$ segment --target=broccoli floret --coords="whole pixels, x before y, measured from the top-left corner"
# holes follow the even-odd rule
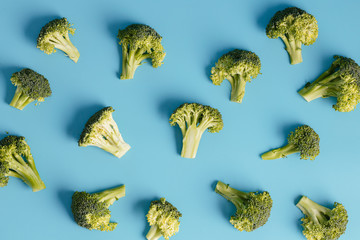
[[[152,61],[152,66],[156,68],[162,65],[166,54],[165,54],[162,44],[161,46],[162,37],[152,28],[146,25],[142,24],[133,24],[128,26],[123,30],[119,30],[118,34],[118,38],[120,39],[119,43],[122,47],[122,71],[120,79],[134,79],[134,74],[138,66],[142,64],[144,60],[150,58]]]
[[[7,186],[10,176],[18,178],[24,181],[28,185],[32,188],[33,192],[36,192],[46,188],[44,183],[41,179],[35,165],[34,159],[30,151],[30,148],[26,142],[24,137],[13,136],[11,135],[6,137],[0,141],[0,187]]]
[[[77,64],[80,54],[76,47],[72,43],[69,37],[69,33],[73,35],[75,30],[65,17],[60,19],[55,19],[46,24],[41,30],[37,40],[37,48],[43,51],[47,54],[51,54],[58,49],[64,52],[72,60]]]
[[[234,204],[237,210],[235,214],[230,218],[230,222],[234,227],[240,231],[244,230],[248,232],[253,231],[262,226],[267,222],[271,212],[272,206],[272,200],[269,193],[265,191],[260,193],[258,192],[243,192],[236,189],[230,187],[226,184],[220,181],[219,180],[214,191],[219,194],[226,199]]]
[[[343,205],[339,203],[335,202],[332,210],[316,203],[308,198],[303,196],[297,204],[296,206],[303,212],[305,216],[302,220],[303,232],[304,236],[309,240],[335,240],[339,238],[345,232],[348,221],[348,217],[347,212]]]
[[[26,68],[18,72],[13,73],[10,79],[13,85],[17,87],[13,98],[10,104],[10,106],[14,107],[22,111],[25,106],[34,101],[43,102],[45,98],[51,96],[52,92],[50,88],[50,85],[47,79],[42,75],[30,69]]]
[[[304,88],[299,91],[299,93],[305,100],[309,102],[315,99],[322,97],[322,98],[333,97],[337,97],[337,103],[333,107],[336,111],[343,112],[347,112],[351,111],[355,109],[360,100],[360,68],[358,64],[353,60],[349,58],[338,56],[334,56],[334,60],[330,68],[323,73],[318,79],[311,83],[307,83]]]
[[[117,227],[117,223],[110,222],[111,212],[108,208],[117,200],[125,196],[125,187],[123,184],[122,186],[110,189],[97,193],[90,194],[84,191],[82,192],[75,192],[72,197],[72,202],[71,207],[75,222],[80,226],[89,229],[89,230],[112,231]]]
[[[213,133],[219,132],[223,127],[223,123],[221,113],[216,109],[209,106],[205,106],[197,103],[185,103],[177,108],[171,116],[170,121],[171,126],[178,124],[182,132],[183,138],[183,145],[181,155],[181,157],[188,158],[195,158],[197,151],[202,135],[206,129],[210,132]]]
[[[112,116],[112,114],[115,110],[111,107],[105,107],[91,116],[87,122],[78,142],[78,145],[82,147],[91,146],[95,146],[100,148],[110,153],[119,158],[120,158],[132,147],[124,141],[120,133],[117,125]]]
[[[156,200],[151,202],[149,211],[146,216],[149,223],[151,227],[149,231],[145,237],[149,240],[157,240],[162,236],[166,239],[168,239],[179,231],[179,227],[180,223],[179,219],[182,215],[177,208],[163,198],[159,199],[161,200]]]
[[[261,155],[263,160],[272,160],[280,158],[284,158],[291,154],[296,153],[300,153],[300,158],[307,160],[307,159],[314,160],[320,152],[320,148],[319,144],[320,140],[319,136],[310,126],[304,125],[295,129],[295,131],[290,133],[288,137],[288,144],[280,148],[274,149]]]
[[[302,62],[302,45],[309,45],[313,44],[316,40],[318,36],[318,26],[317,21],[315,17],[303,10],[296,7],[290,7],[276,13],[272,18],[266,28],[266,33],[269,38],[275,39],[280,37],[283,41],[285,45],[290,58],[291,64],[297,64]]]
[[[241,103],[243,99],[245,92],[245,86],[247,82],[251,82],[251,80],[256,78],[260,72],[261,67],[261,63],[259,57],[255,53],[248,51],[236,49],[227,53],[222,56],[211,70],[211,75],[210,77],[214,85],[220,85],[226,78],[230,83],[232,88],[230,100],[234,102]]]

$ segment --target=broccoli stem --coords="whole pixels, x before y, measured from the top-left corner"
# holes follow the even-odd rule
[[[303,196],[296,205],[305,215],[312,219],[315,223],[322,224],[328,221],[328,216],[332,215],[331,214],[331,209],[330,209],[318,204],[310,199],[304,196]]]
[[[183,145],[181,155],[181,157],[186,158],[195,158],[197,153],[198,148],[204,129],[201,127],[197,127],[196,124],[191,124],[186,131],[185,135],[183,138]]]
[[[78,61],[80,54],[78,50],[72,43],[69,38],[69,36],[67,32],[65,35],[61,35],[60,33],[54,33],[53,36],[50,41],[52,42],[55,48],[59,49],[65,53],[68,57],[76,63]]]
[[[230,187],[226,184],[220,181],[219,180],[216,186],[215,191],[215,192],[219,194],[226,199],[234,204],[237,209],[241,209],[241,207],[248,199],[249,201],[249,194]]]
[[[34,101],[34,99],[33,99],[28,96],[22,91],[20,87],[18,87],[15,92],[14,96],[10,104],[10,106],[11,106],[20,110],[23,110],[24,107],[30,103]]]
[[[159,239],[162,235],[161,231],[157,225],[155,224],[156,225],[152,225],[149,231],[146,236],[147,239],[150,240],[155,240]]]
[[[272,160],[286,157],[286,156],[294,153],[299,152],[299,151],[295,145],[291,144],[288,144],[284,146],[283,147],[271,150],[261,155],[261,158],[264,160]]]
[[[98,198],[99,201],[102,202],[106,203],[108,206],[112,205],[115,201],[125,196],[125,185],[124,185],[110,189],[97,193],[96,194]]]
[[[136,50],[132,49],[133,48],[128,49],[128,46],[124,45],[122,45],[122,72],[120,78],[121,79],[123,80],[132,79],[134,78],[134,74],[136,70],[139,65],[139,63],[135,55],[136,55]]]
[[[290,61],[292,65],[300,63],[303,61],[302,58],[302,51],[301,49],[302,45],[301,41],[295,40],[295,38],[291,35],[287,34],[286,36],[281,36],[281,38],[286,46],[286,51],[288,52],[290,59]]]
[[[240,74],[237,74],[233,76],[230,81],[232,87],[231,94],[231,99],[229,99],[233,102],[241,103],[243,99],[245,92],[246,81],[244,79]]]

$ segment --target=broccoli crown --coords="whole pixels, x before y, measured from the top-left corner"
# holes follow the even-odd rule
[[[320,139],[318,134],[310,127],[306,125],[304,125],[295,129],[295,131],[290,133],[288,137],[288,143],[293,145],[297,148],[300,153],[301,160],[302,159],[309,159],[314,160],[316,156],[320,153],[320,149],[319,145]]]
[[[276,12],[270,21],[266,28],[266,33],[269,38],[273,38],[284,37],[289,38],[290,36],[299,41],[305,45],[309,45],[313,44],[316,40],[318,36],[318,26],[317,21],[314,16],[308,13],[303,10],[296,7],[292,7]]]
[[[7,186],[9,179],[8,175],[10,171],[10,166],[8,162],[6,161],[0,160],[0,187],[4,187]],[[0,155],[1,157],[1,152]]]
[[[26,157],[31,156],[30,148],[26,142],[25,141],[25,137],[21,137],[11,135],[6,137],[0,141],[0,153],[2,157],[2,159],[9,156],[9,157],[15,154]]]

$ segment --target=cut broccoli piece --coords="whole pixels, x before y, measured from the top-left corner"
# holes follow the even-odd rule
[[[246,83],[257,77],[260,72],[261,67],[261,63],[259,57],[255,53],[248,51],[235,49],[235,50],[229,52],[220,57],[218,61],[215,66],[211,70],[211,79],[215,85],[220,85],[226,78],[230,83],[232,88],[230,100],[234,102],[241,103],[243,99],[245,92],[245,87]]]
[[[22,111],[25,106],[34,101],[43,102],[45,98],[51,96],[52,92],[50,88],[50,85],[47,79],[42,75],[30,69],[26,68],[18,72],[13,73],[10,79],[13,85],[17,86],[13,99],[9,105]]]
[[[309,240],[335,240],[339,238],[345,232],[348,221],[348,215],[346,210],[342,204],[334,202],[334,208],[330,209],[316,203],[308,198],[303,196],[297,204],[296,206],[302,211],[305,216],[302,220],[303,232],[304,236]]]
[[[347,112],[351,111],[355,109],[360,100],[360,66],[353,60],[349,58],[338,56],[334,56],[334,60],[330,68],[323,73],[318,79],[311,83],[307,83],[305,87],[298,92],[305,100],[309,102],[320,97],[324,98],[331,97],[337,97],[337,103],[332,107],[337,111],[343,112]]]
[[[44,183],[41,179],[35,165],[34,159],[30,151],[30,148],[26,142],[24,137],[21,137],[9,135],[0,141],[0,187],[7,186],[10,176],[18,178],[24,181],[28,185],[32,188],[33,192],[36,192],[46,188]]]
[[[43,51],[47,54],[51,54],[58,49],[64,52],[72,60],[77,64],[80,54],[76,47],[72,43],[69,37],[69,33],[73,35],[75,31],[75,29],[71,27],[73,25],[68,22],[66,18],[59,19],[55,19],[46,24],[41,30],[37,40],[37,48]]]
[[[271,212],[272,206],[272,200],[269,193],[265,191],[261,193],[255,192],[243,192],[236,189],[230,187],[226,184],[220,181],[219,180],[214,191],[219,194],[226,199],[234,204],[237,210],[235,214],[231,217],[230,222],[234,227],[240,231],[244,230],[248,232],[253,231],[262,226],[267,222]]]
[[[122,71],[120,79],[134,79],[134,74],[138,66],[142,64],[144,60],[149,58],[152,59],[152,66],[156,68],[162,65],[166,54],[165,54],[162,44],[161,46],[162,37],[152,28],[146,25],[140,24],[132,24],[127,27],[123,30],[119,30],[118,37],[120,40],[119,44],[122,46]]]
[[[171,116],[170,121],[171,126],[178,124],[182,132],[183,138],[183,145],[181,155],[181,157],[188,158],[195,158],[200,141],[203,133],[207,130],[212,133],[219,132],[223,127],[223,123],[221,113],[216,109],[209,106],[205,106],[197,103],[185,103],[177,108]]]
[[[124,141],[120,133],[117,125],[112,116],[112,114],[115,110],[111,107],[105,107],[99,111],[94,114],[87,122],[78,142],[78,145],[82,147],[91,146],[95,146],[100,148],[110,153],[119,158],[120,158],[132,147]]]
[[[117,200],[125,196],[125,187],[123,184],[122,186],[110,189],[97,193],[90,194],[84,191],[82,192],[75,192],[72,197],[72,202],[71,207],[75,222],[80,226],[89,229],[89,230],[112,231],[117,227],[117,223],[110,222],[111,212],[108,208]]]
[[[177,208],[170,203],[165,200],[165,198],[161,198],[160,200],[156,200],[151,202],[150,208],[148,213],[146,216],[149,223],[151,227],[149,231],[145,237],[149,240],[157,240],[162,236],[166,239],[168,239],[179,231],[179,227],[180,223],[179,219],[182,215]]]
[[[269,38],[275,39],[280,37],[283,41],[285,45],[290,58],[291,64],[297,64],[302,62],[302,45],[309,45],[313,44],[316,40],[318,36],[318,26],[317,21],[315,17],[303,10],[296,7],[290,7],[276,13],[271,19],[269,23],[266,28],[266,33]]]

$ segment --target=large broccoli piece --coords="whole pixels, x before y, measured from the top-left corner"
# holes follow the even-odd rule
[[[263,160],[270,160],[287,157],[289,155],[295,153],[300,153],[300,159],[307,159],[314,160],[316,156],[320,153],[320,148],[319,144],[320,140],[319,136],[310,126],[304,125],[295,129],[295,131],[290,133],[288,137],[288,144],[280,148],[274,149],[270,151],[265,153],[261,156]]]
[[[10,176],[18,178],[22,180],[28,185],[32,188],[33,192],[36,192],[46,188],[44,183],[41,179],[35,165],[34,159],[30,151],[30,148],[26,142],[24,137],[12,136],[11,135],[6,137],[0,141],[0,187],[7,186]]]
[[[120,158],[130,149],[130,145],[125,142],[122,137],[120,133],[117,125],[112,116],[112,114],[115,110],[111,107],[105,107],[91,116],[87,122],[78,142],[78,145],[82,147],[91,146],[95,146],[100,148]]]
[[[72,43],[69,37],[69,33],[73,35],[76,30],[70,26],[73,26],[68,22],[66,18],[62,18],[60,19],[55,19],[46,24],[41,30],[37,40],[37,48],[43,51],[47,54],[51,54],[58,49],[64,52],[72,60],[76,63],[78,61],[80,54],[76,47]]]
[[[156,68],[162,65],[166,54],[165,54],[162,44],[161,46],[162,37],[152,28],[146,25],[140,24],[132,24],[122,30],[119,30],[118,34],[118,38],[120,39],[119,43],[122,47],[122,72],[120,78],[123,79],[134,79],[134,74],[138,66],[142,64],[144,60],[150,58],[152,61],[152,66]]]
[[[246,83],[257,77],[260,72],[261,67],[261,63],[259,57],[255,53],[248,51],[236,49],[221,56],[215,66],[211,70],[211,79],[215,85],[220,85],[226,78],[230,83],[232,88],[230,100],[234,102],[241,103],[243,99],[245,92],[245,87]]]
[[[168,239],[179,231],[179,227],[180,223],[179,219],[182,215],[172,204],[165,200],[165,198],[161,198],[160,200],[156,200],[151,202],[149,211],[146,216],[149,223],[151,227],[149,231],[145,237],[149,240],[157,240],[162,236],[166,239]]]
[[[353,60],[349,58],[338,56],[334,56],[334,60],[330,68],[327,70],[318,78],[312,83],[307,83],[304,88],[299,91],[299,93],[305,100],[309,102],[320,97],[324,98],[331,97],[337,97],[337,103],[332,107],[336,110],[342,112],[347,112],[351,111],[355,109],[360,100],[360,68],[358,64]]]
[[[178,124],[182,132],[183,138],[183,145],[182,149],[181,156],[185,158],[195,158],[200,141],[203,133],[207,130],[212,133],[219,132],[223,128],[223,124],[222,117],[219,111],[209,106],[205,106],[197,103],[185,103],[177,108],[171,116],[170,121],[171,126]]]
[[[90,194],[84,191],[82,192],[75,192],[72,197],[72,202],[71,207],[74,219],[79,226],[89,229],[89,230],[112,231],[116,228],[117,224],[112,222],[110,224],[111,213],[108,208],[117,200],[125,196],[125,187],[123,184],[122,186],[110,189],[97,193]]]
[[[327,208],[315,202],[304,196],[299,200],[296,206],[303,212],[305,216],[302,220],[303,232],[304,236],[309,240],[336,240],[345,232],[348,221],[348,217],[347,212],[343,205],[339,203],[334,202],[334,208],[332,209]]]
[[[43,102],[45,98],[51,96],[52,92],[50,88],[50,85],[47,79],[42,75],[30,69],[26,68],[18,72],[13,73],[10,79],[13,85],[17,87],[13,98],[10,104],[11,106],[16,108],[22,111],[25,106],[34,101]]]
[[[296,7],[290,7],[276,13],[271,19],[269,23],[266,28],[266,33],[269,38],[275,39],[280,37],[283,41],[285,45],[290,58],[291,64],[297,64],[302,62],[302,45],[309,45],[313,44],[316,40],[318,36],[318,26],[317,21],[314,16],[308,13],[303,10]]]
[[[257,192],[243,192],[236,189],[230,187],[226,184],[220,181],[219,180],[214,191],[219,194],[226,199],[234,204],[237,210],[235,214],[231,217],[230,222],[234,227],[240,231],[244,230],[248,232],[253,231],[262,226],[267,222],[271,212],[272,206],[272,200],[269,193],[265,191],[261,193]]]

